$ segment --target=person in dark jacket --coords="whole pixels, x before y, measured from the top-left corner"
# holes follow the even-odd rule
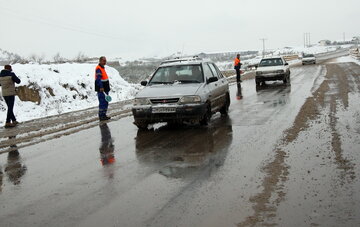
[[[111,118],[107,116],[108,104],[108,103],[105,98],[105,94],[108,95],[110,88],[109,78],[105,70],[105,66],[107,62],[106,57],[102,56],[99,60],[99,64],[97,66],[95,70],[95,91],[96,91],[98,95],[99,105],[99,120],[101,121],[108,120]]]
[[[112,138],[110,130],[107,124],[105,123],[100,123],[99,128],[100,126],[101,138],[101,145],[99,149],[100,152],[101,162],[103,166],[109,165],[114,163],[115,162],[114,149],[113,138]]]
[[[241,73],[240,69],[242,64],[241,65],[240,54],[237,54],[237,55],[234,61],[234,68],[236,71],[236,75],[237,83],[238,83],[242,82],[240,78],[240,73]]]
[[[18,123],[13,112],[13,107],[14,107],[16,91],[15,90],[15,83],[19,84],[21,82],[19,78],[16,76],[14,72],[12,72],[12,67],[9,65],[5,65],[3,70],[0,73],[0,85],[2,88],[2,95],[8,107],[5,128],[13,127],[17,125]]]

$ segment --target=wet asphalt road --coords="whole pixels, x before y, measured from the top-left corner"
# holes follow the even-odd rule
[[[213,116],[211,123],[208,127],[187,126],[172,128],[164,124],[155,125],[155,129],[147,132],[141,132],[133,125],[131,116],[117,119],[106,124],[97,124],[65,136],[17,149],[16,144],[12,143],[11,152],[0,154],[0,226],[267,226],[271,225],[288,226],[360,226],[360,187],[359,183],[360,139],[360,66],[353,63],[337,63],[333,61],[325,61],[318,65],[296,66],[291,69],[291,86],[285,86],[280,83],[273,83],[257,89],[253,80],[243,81],[243,100],[236,100],[236,86],[231,86],[231,103],[229,117]]]

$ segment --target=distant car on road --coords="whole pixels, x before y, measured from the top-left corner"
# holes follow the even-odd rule
[[[268,57],[262,59],[257,67],[255,79],[256,85],[260,85],[260,84],[265,82],[266,81],[272,81],[281,80],[286,84],[290,84],[290,70],[289,65],[285,60],[283,57]]]
[[[199,123],[203,125],[207,125],[211,117],[211,115],[218,111],[226,115],[230,104],[229,86],[227,80],[213,62],[203,60],[195,56],[194,58],[174,59],[163,62],[161,64],[151,77],[149,81],[142,81],[141,84],[146,87],[138,93],[135,98],[132,110],[134,118],[134,123],[140,129],[147,129],[149,124],[160,122],[177,123],[189,122],[192,123]]]
[[[309,64],[316,64],[316,59],[315,55],[311,54],[307,54],[303,56],[302,61],[302,65]]]

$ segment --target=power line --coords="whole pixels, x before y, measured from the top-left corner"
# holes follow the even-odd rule
[[[16,15],[15,19],[21,19],[27,22],[31,22],[45,25],[58,28],[64,30],[86,34],[105,38],[119,40],[123,38],[105,34],[102,31],[100,35],[98,32],[90,31],[83,29],[83,28],[66,25],[49,22],[51,20],[47,19],[42,19],[38,17],[32,17],[21,15],[17,12],[13,10],[4,8],[5,7],[0,7],[1,11],[10,14]]]

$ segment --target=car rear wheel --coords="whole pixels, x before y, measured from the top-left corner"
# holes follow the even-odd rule
[[[220,113],[223,115],[228,115],[229,108],[230,104],[230,97],[228,93],[227,92],[226,99],[224,105],[220,110]]]

